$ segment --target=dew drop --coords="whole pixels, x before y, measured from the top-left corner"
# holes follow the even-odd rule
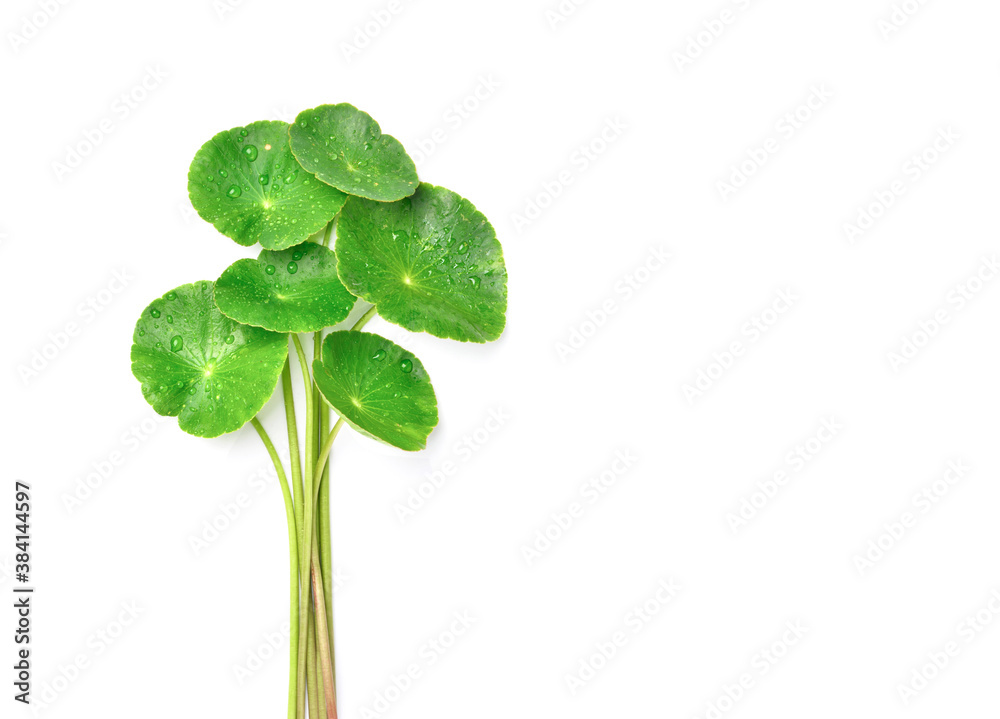
[[[219,175],[223,178],[227,178],[228,176],[228,172],[224,169],[220,169],[219,171]]]
[[[166,318],[167,323],[172,324],[173,324],[173,319],[172,315],[167,315]]]
[[[225,340],[226,344],[233,344],[235,340],[235,339],[234,335],[228,335]]]
[[[229,187],[227,191],[227,195],[232,198],[235,198],[241,196],[242,192],[241,188],[235,184]]]
[[[292,256],[293,260],[297,261],[302,259],[303,255],[303,251],[295,251]]]
[[[138,335],[140,336],[144,336],[145,335],[145,331],[143,329],[139,329],[138,331]]]
[[[243,152],[247,159],[252,162],[256,160],[258,156],[258,152],[257,148],[253,145],[248,145],[243,148]]]
[[[177,296],[176,292],[172,291],[170,291],[165,295],[165,299],[170,300],[170,301],[174,300],[178,297]]]
[[[409,374],[412,370],[413,364],[411,360],[407,359],[403,359],[400,364],[400,368],[403,372]]]
[[[176,335],[171,338],[170,343],[170,348],[172,352],[176,352],[180,351],[183,347],[183,341],[182,336]]]
[[[243,137],[247,137],[248,135],[248,131],[244,128],[240,128],[239,133],[239,135]]]
[[[373,355],[372,359],[376,361],[381,361],[385,358],[387,353],[384,349],[380,349]]]
[[[261,185],[266,185],[269,183],[269,179],[270,179],[268,174],[261,174],[258,179]]]
[[[267,265],[265,268],[265,272],[269,275],[273,275],[275,272],[275,266],[273,265]]]
[[[150,310],[150,315],[154,318],[158,318],[161,316],[161,312],[158,309],[154,308]]]
[[[473,288],[476,289],[480,288],[481,281],[478,276],[470,277],[470,282]]]
[[[468,244],[464,242],[461,242],[456,249],[457,253],[462,253],[466,252],[468,248]]]
[[[295,274],[298,268],[296,263],[294,261],[287,263],[286,269],[289,274]]]

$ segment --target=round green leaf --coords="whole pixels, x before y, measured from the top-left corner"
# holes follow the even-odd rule
[[[179,287],[149,304],[136,324],[131,352],[132,372],[141,383],[144,397],[160,415],[178,416],[180,429],[197,436],[214,437],[237,430],[255,416],[268,400],[275,388],[287,356],[287,335],[240,324],[220,313],[213,300],[213,282],[200,282]]]
[[[219,133],[201,147],[192,162],[188,177],[188,189],[191,201],[198,214],[240,245],[249,246],[258,242],[267,249],[283,249],[299,243],[320,230],[338,213],[346,200],[345,195],[302,169],[292,154],[288,142],[288,123],[273,121],[261,121]]]
[[[339,218],[336,245],[340,277],[349,292],[377,305],[379,316],[413,331],[425,331],[433,335],[463,341],[483,342],[498,339],[505,325],[507,274],[499,241],[487,219],[467,200],[446,189],[422,182],[413,196],[388,204],[351,197]]]
[[[336,254],[329,249],[311,241],[280,251],[263,250],[257,259],[241,259],[226,269],[215,285],[215,301],[223,314],[241,323],[280,332],[314,332],[337,324],[347,318],[356,300],[344,287],[338,278]]]
[[[354,331],[331,332],[323,342],[321,359],[314,361],[313,369],[317,387],[330,405],[353,428],[366,435],[407,451],[423,450],[428,436],[438,422],[436,398],[429,377],[420,361],[411,353],[378,335]]]
[[[290,129],[291,149],[303,167],[324,182],[349,194],[385,202],[391,202],[412,194],[419,181],[414,163],[398,140],[388,135],[383,135],[377,122],[369,115],[346,103],[325,105],[300,113]]]

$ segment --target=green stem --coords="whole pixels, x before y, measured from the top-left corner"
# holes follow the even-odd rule
[[[316,673],[316,651],[315,618],[314,608],[310,600],[308,612],[308,620],[307,625],[308,637],[306,643],[307,660],[305,674],[308,691],[309,719],[316,719],[320,717],[318,684]],[[307,579],[306,585],[310,584]]]
[[[336,693],[333,670],[332,649],[326,614],[322,609],[326,604],[323,585],[324,581],[320,566],[321,560],[317,545],[318,538],[312,549],[312,583],[316,614],[315,612],[317,650],[323,684],[322,690],[326,705],[326,713],[327,719],[337,719],[336,698]]]
[[[303,540],[299,554],[300,592],[300,606],[309,607],[310,599],[309,574],[314,522],[314,463],[313,458],[316,442],[314,419],[314,408],[311,377],[307,360],[298,336],[294,332],[291,336],[300,364],[306,396],[305,464],[303,475],[303,493],[304,507]],[[311,615],[310,611],[300,612],[300,635],[306,635],[307,641],[300,642],[298,661],[299,676],[308,676],[309,666],[308,648],[311,632],[309,623]],[[301,691],[297,702],[302,719],[306,716],[304,710],[305,697]],[[307,682],[307,686],[313,682]]]
[[[328,247],[331,239],[332,232],[336,224],[337,218],[338,217],[334,217],[328,224],[326,228],[322,242],[323,246]]]
[[[376,306],[373,306],[367,310],[351,329],[351,331],[354,331],[362,329],[374,315],[376,311]]]
[[[299,650],[299,587],[298,546],[295,508],[284,469],[273,444],[259,420],[255,417],[250,421],[261,439],[273,463],[279,479],[284,500],[289,536],[290,573],[290,663],[288,709],[288,719],[297,719],[298,680],[297,661]]]
[[[304,493],[302,477],[302,471],[293,392],[290,364],[287,360],[282,373],[282,390],[283,394],[290,453],[292,481],[296,503],[295,507],[299,546],[303,546],[304,538],[304,515],[305,503],[303,499]]]
[[[333,578],[332,555],[332,531],[330,505],[330,468],[328,462],[319,477],[320,484],[319,501],[319,545],[325,602],[326,617],[329,630],[330,655],[335,693],[336,683],[335,649],[333,645]],[[316,387],[314,398],[319,411],[318,430],[318,439],[325,438],[329,432],[330,418],[330,409]],[[320,359],[323,335],[322,330],[314,333],[314,359]]]
[[[343,418],[339,418],[330,432],[325,441],[318,457],[315,468],[315,473],[321,476],[324,471],[330,451],[331,451],[333,443],[344,423]]]

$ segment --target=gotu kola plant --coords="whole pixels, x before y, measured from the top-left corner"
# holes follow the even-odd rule
[[[187,183],[191,202],[199,215],[241,246],[261,245],[257,259],[238,259],[216,279],[178,286],[147,306],[135,328],[131,352],[132,370],[146,399],[159,414],[177,417],[181,430],[200,437],[217,437],[252,424],[274,464],[283,494],[289,538],[291,639],[288,715],[290,719],[337,715],[333,646],[329,455],[333,441],[344,424],[367,436],[406,451],[422,450],[438,419],[437,401],[426,368],[409,350],[363,329],[375,315],[407,329],[459,341],[486,342],[499,338],[505,323],[507,277],[501,247],[489,222],[469,201],[447,189],[420,182],[414,164],[398,140],[383,133],[372,117],[346,103],[304,110],[292,124],[264,120],[218,133],[202,146],[192,161]],[[257,415],[281,383],[289,447],[289,473]],[[305,390],[304,433],[294,403],[292,365],[297,365]],[[306,352],[311,334],[312,362]]]

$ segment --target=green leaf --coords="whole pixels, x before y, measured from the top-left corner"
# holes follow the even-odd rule
[[[420,361],[411,353],[378,335],[354,331],[331,332],[323,342],[321,359],[314,361],[313,368],[316,384],[325,399],[346,422],[361,433],[407,451],[423,450],[428,436],[438,422],[436,398],[429,378]]]
[[[337,252],[340,278],[350,292],[376,305],[380,317],[414,331],[425,331],[433,335],[463,341],[483,342],[498,339],[505,325],[507,274],[499,241],[487,219],[467,200],[446,189],[422,183],[411,197],[387,204],[351,197],[338,220]]]
[[[356,300],[344,287],[338,278],[336,254],[329,249],[313,242],[306,242],[295,247],[279,251],[263,250],[257,259],[241,259],[226,269],[215,285],[215,301],[223,314],[241,323],[280,332],[312,332],[338,324],[348,316]]]
[[[261,121],[219,133],[201,147],[192,162],[188,177],[188,189],[191,201],[198,214],[240,245],[249,246],[258,242],[267,249],[283,249],[299,243],[320,230],[338,213],[346,200],[345,195],[302,169],[292,154],[288,142],[288,123]]]
[[[213,282],[199,282],[180,286],[149,305],[136,324],[131,352],[132,372],[141,383],[144,397],[160,415],[178,416],[180,429],[197,436],[214,437],[237,430],[261,411],[276,386],[288,352],[287,335],[239,324],[220,313],[213,300]]]
[[[385,202],[395,201],[413,193],[418,182],[415,164],[405,151],[401,143],[391,136],[382,134],[379,125],[369,115],[346,103],[325,105],[300,113],[290,129],[291,149],[303,167],[324,182],[349,194]]]

